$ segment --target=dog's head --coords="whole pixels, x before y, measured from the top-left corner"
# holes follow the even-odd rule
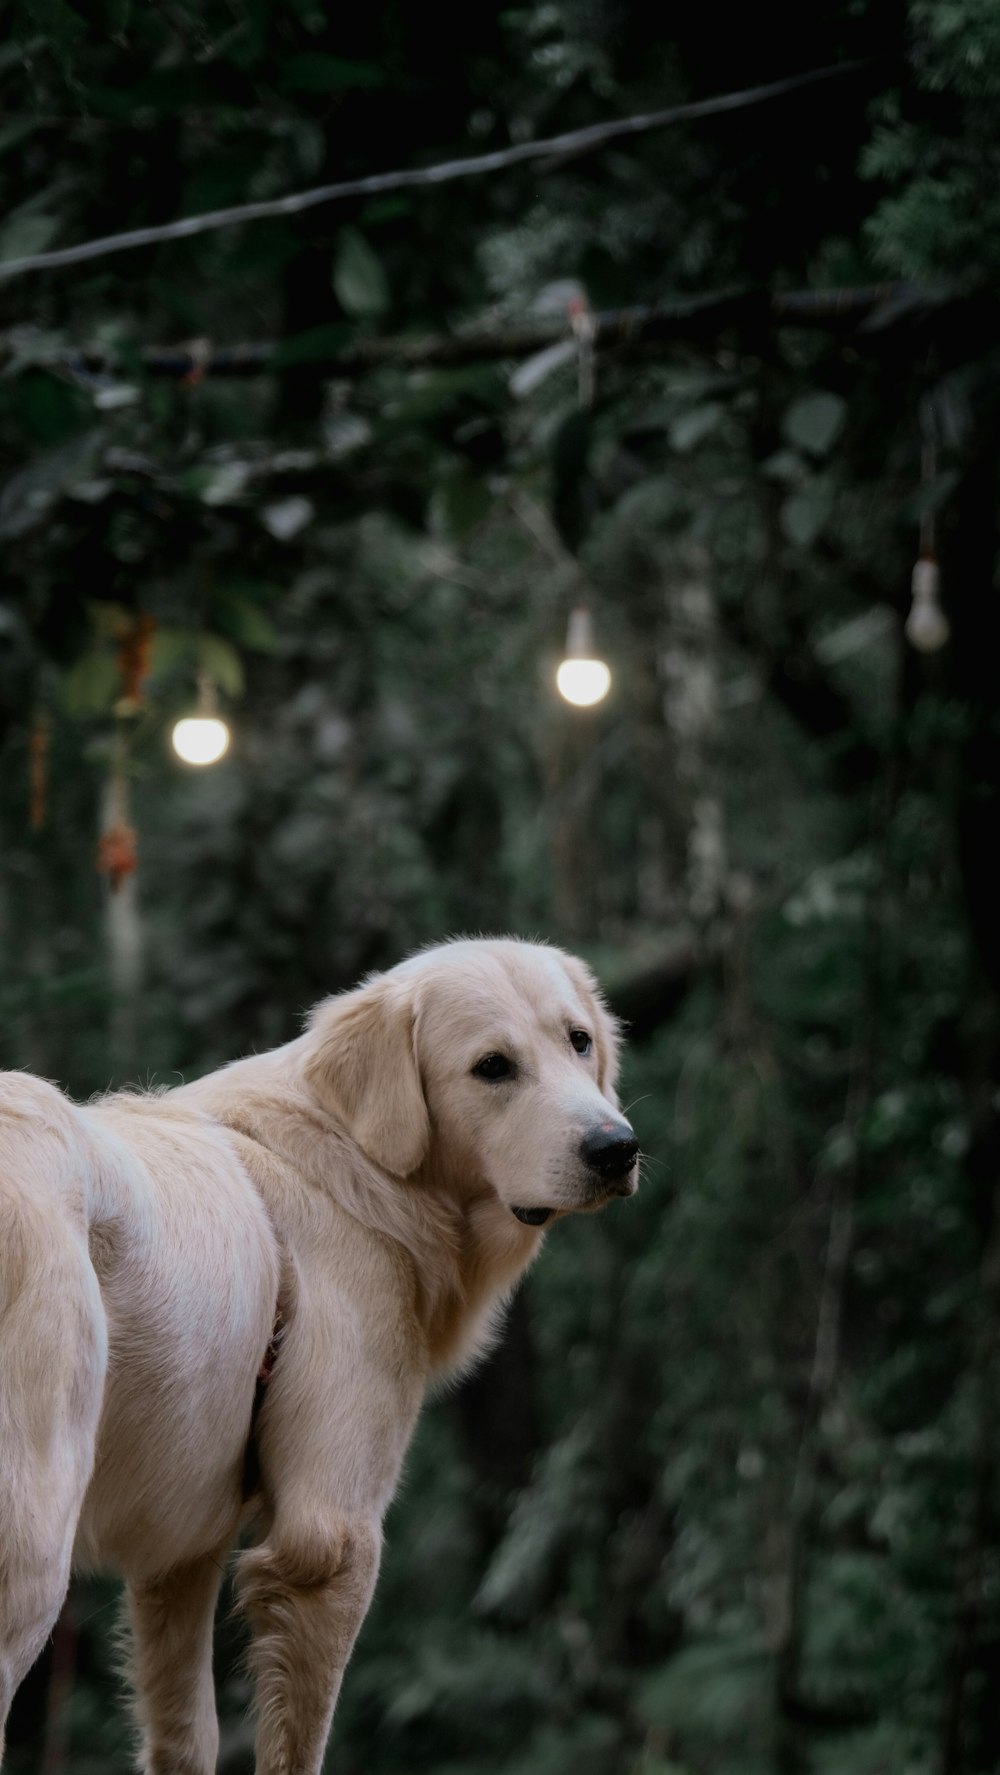
[[[547,946],[508,940],[462,940],[423,952],[318,1009],[307,1041],[306,1080],[324,1103],[338,1113],[358,1145],[378,1166],[400,1177],[410,1176],[428,1160],[471,1189],[487,1186],[524,1223],[539,1226],[558,1212],[591,1210],[636,1189],[638,1144],[615,1099],[618,1030],[588,969],[579,960]]]

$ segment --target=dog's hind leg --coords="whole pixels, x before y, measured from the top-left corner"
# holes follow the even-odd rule
[[[131,1581],[127,1593],[132,1645],[130,1670],[137,1697],[137,1712],[143,1731],[141,1766],[144,1775],[211,1775],[216,1766],[219,1739],[212,1671],[212,1633],[214,1613],[227,1549],[223,1549],[153,1580]]]
[[[74,1536],[93,1462],[107,1356],[106,1324],[96,1277],[89,1260],[84,1229],[61,1200],[41,1183],[29,1190],[0,1176],[0,1760],[3,1753],[4,1727],[14,1692],[40,1651],[56,1621],[68,1584]]]

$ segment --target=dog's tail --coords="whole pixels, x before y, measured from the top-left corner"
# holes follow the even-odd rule
[[[107,1358],[107,1329],[97,1281],[88,1253],[86,1204],[93,1147],[70,1102],[51,1085],[21,1074],[0,1074],[0,1755],[2,1759],[4,1722],[15,1690],[50,1633],[65,1595],[76,1523],[90,1475]]]

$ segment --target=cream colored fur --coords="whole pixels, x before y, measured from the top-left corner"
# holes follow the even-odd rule
[[[237,1560],[237,1589],[251,1627],[259,1775],[316,1775],[341,1678],[376,1582],[382,1522],[427,1385],[470,1364],[491,1340],[501,1306],[540,1246],[541,1232],[515,1218],[512,1208],[593,1209],[609,1194],[580,1160],[580,1139],[596,1126],[628,1132],[614,1100],[615,1028],[584,965],[554,949],[509,941],[462,941],[427,951],[318,1008],[300,1039],[166,1094],[119,1094],[79,1109],[51,1085],[23,1074],[0,1074],[0,1739],[13,1692],[52,1630],[73,1564],[110,1566],[125,1576],[144,1775],[210,1775],[218,1740],[211,1667],[212,1621],[224,1560],[243,1526],[253,1543]],[[241,1486],[256,1380],[279,1300],[287,1327],[256,1428],[260,1489],[245,1506]],[[513,1058],[516,1078],[489,1084],[471,1070],[494,1051]],[[575,1052],[569,1031],[588,1031],[594,1051]],[[635,1188],[634,1169],[616,1190]]]

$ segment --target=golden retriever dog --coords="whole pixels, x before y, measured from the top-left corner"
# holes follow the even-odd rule
[[[512,940],[461,940],[425,951],[316,1008],[302,1037],[169,1092],[118,1094],[79,1108],[50,1084],[24,1074],[0,1074],[0,1737],[14,1691],[54,1627],[73,1567],[109,1566],[124,1576],[144,1775],[211,1775],[218,1739],[211,1662],[213,1618],[224,1560],[242,1528],[249,1540],[236,1565],[237,1593],[250,1625],[259,1775],[317,1775],[341,1679],[376,1583],[382,1520],[427,1386],[468,1366],[491,1342],[503,1304],[539,1249],[545,1225],[636,1189],[638,1143],[615,1101],[616,1028],[585,965],[555,948]]]

